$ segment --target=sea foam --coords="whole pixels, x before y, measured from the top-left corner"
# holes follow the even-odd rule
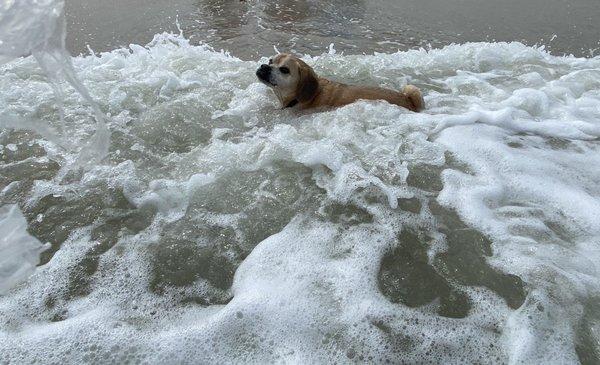
[[[76,153],[34,134],[4,129],[0,143],[18,145],[17,153],[4,147],[2,170],[13,182],[3,182],[2,201],[20,201],[32,235],[51,243],[53,248],[29,280],[0,298],[0,362],[301,363],[339,362],[444,363],[592,363],[598,359],[600,251],[598,143],[600,120],[600,58],[558,57],[519,43],[475,43],[368,56],[328,54],[304,58],[320,75],[348,82],[365,82],[400,89],[407,81],[424,89],[427,109],[419,115],[383,102],[362,102],[313,114],[278,109],[273,95],[254,78],[257,62],[243,61],[204,45],[192,46],[182,36],[157,35],[151,43],[73,59],[74,68],[102,109],[111,115],[109,126],[113,136],[107,158],[87,171],[69,175],[60,183],[51,179],[58,167],[76,159]],[[0,107],[22,117],[34,115],[81,147],[93,132],[93,110],[80,103],[80,96],[65,84],[64,121],[59,120],[49,87],[31,57],[7,63],[0,70]],[[36,166],[39,176],[27,177],[28,166]]]

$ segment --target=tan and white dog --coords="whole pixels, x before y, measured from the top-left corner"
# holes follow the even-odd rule
[[[279,54],[269,60],[269,64],[262,64],[256,72],[258,79],[273,89],[283,108],[297,106],[301,109],[337,107],[349,104],[361,99],[366,100],[383,100],[416,112],[421,111],[424,107],[424,101],[420,90],[412,85],[405,86],[401,92],[377,87],[359,86],[348,85],[328,80],[317,76],[313,69],[300,59],[290,54]]]

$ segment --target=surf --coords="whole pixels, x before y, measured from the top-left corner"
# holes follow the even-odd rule
[[[338,109],[303,115],[280,109],[270,91],[254,78],[257,62],[244,61],[204,44],[193,45],[181,34],[159,34],[149,43],[71,59],[73,70],[102,112],[111,135],[105,157],[56,179],[58,172],[76,160],[97,128],[96,111],[65,77],[56,80],[64,95],[59,109],[49,78],[32,56],[10,60],[0,67],[0,110],[23,119],[34,118],[56,133],[8,127],[0,131],[1,204],[20,204],[29,235],[51,246],[38,256],[40,264],[29,277],[0,297],[0,362],[250,362],[461,362],[593,362],[598,359],[599,235],[599,183],[597,139],[600,135],[600,58],[560,57],[520,43],[470,43],[387,54],[347,55],[330,52],[302,58],[320,74],[354,83],[369,79],[398,90],[409,81],[425,91],[426,111],[418,115],[383,102],[359,102]],[[66,139],[73,149],[63,149],[58,141]]]

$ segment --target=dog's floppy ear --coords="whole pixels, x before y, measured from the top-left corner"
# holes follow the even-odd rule
[[[312,100],[316,93],[318,88],[318,82],[317,77],[315,73],[311,67],[301,60],[298,60],[299,72],[299,77],[297,89],[296,94],[296,99],[300,102],[306,102]]]

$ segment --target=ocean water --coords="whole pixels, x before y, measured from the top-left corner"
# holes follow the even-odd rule
[[[383,102],[358,102],[335,110],[307,113],[279,109],[272,92],[256,80],[254,72],[260,62],[242,60],[204,44],[192,46],[182,34],[157,34],[152,42],[71,59],[73,70],[98,108],[62,78],[49,79],[34,57],[12,59],[0,66],[0,211],[0,250],[17,254],[23,266],[0,272],[0,283],[9,286],[0,297],[0,364],[43,363],[511,363],[597,364],[600,356],[600,58],[560,57],[518,42],[470,43],[392,53],[356,55],[328,52],[303,58],[321,75],[337,80],[397,88],[411,82],[424,90],[427,109],[419,115]],[[105,149],[89,146],[104,117],[111,135]],[[4,238],[11,234],[27,244],[27,251]]]
[[[155,34],[166,31],[177,32],[176,21],[192,44],[207,43],[218,50],[223,49],[244,60],[256,60],[273,52],[273,47],[302,54],[320,55],[333,42],[337,51],[352,54],[387,53],[430,46],[440,48],[451,43],[515,41],[530,45],[542,45],[556,55],[571,54],[588,57],[598,55],[600,48],[600,8],[596,0],[484,0],[247,0],[241,1],[219,0],[70,0],[64,5],[68,32],[66,40],[67,49],[75,55],[88,53],[89,48],[99,51],[108,51],[131,44],[147,44]]]

